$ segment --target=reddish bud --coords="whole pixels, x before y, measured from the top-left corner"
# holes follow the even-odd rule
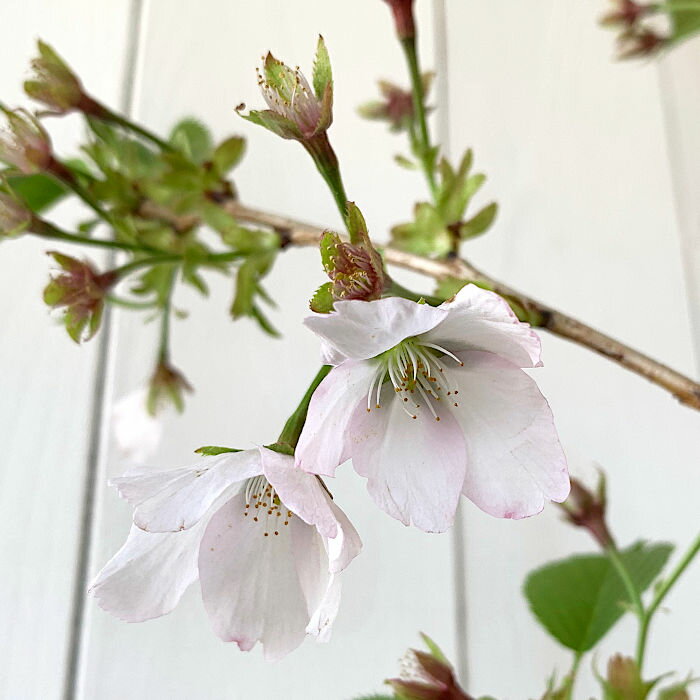
[[[663,48],[667,43],[668,39],[658,34],[650,29],[643,29],[636,31],[632,30],[624,33],[618,38],[617,51],[617,58],[621,60],[646,57],[653,55]]]
[[[629,28],[635,27],[641,19],[650,14],[653,10],[652,6],[648,5],[642,5],[632,0],[613,0],[613,9],[600,19],[600,23],[604,26],[621,26]]]
[[[0,159],[26,174],[30,174],[49,169],[53,163],[52,148],[50,138],[48,134],[36,118],[23,109],[9,110],[2,108],[7,120],[6,128],[0,130]]]
[[[573,525],[587,529],[603,548],[616,544],[606,524],[606,484],[604,476],[601,472],[595,494],[575,478],[571,477],[571,491],[569,497],[560,507],[564,510],[566,519]]]
[[[379,81],[380,91],[383,99],[370,102],[360,106],[359,111],[360,115],[368,119],[385,121],[389,123],[392,131],[409,130],[414,118],[414,106],[413,97],[411,92],[387,81]],[[429,91],[433,76],[433,73],[427,73],[422,76],[424,95]]]
[[[389,5],[393,14],[397,34],[400,39],[403,39],[415,37],[416,33],[415,23],[413,9],[414,0],[385,0]]]
[[[166,358],[158,363],[150,380],[146,405],[149,414],[155,416],[164,405],[170,403],[181,413],[184,408],[184,392],[192,392],[192,387],[181,372],[169,364]]]
[[[54,309],[65,308],[64,321],[69,336],[77,343],[91,339],[99,328],[104,308],[104,301],[107,291],[117,282],[117,277],[112,271],[100,274],[88,263],[57,252],[49,252],[61,268],[45,288],[43,296],[45,303]]]

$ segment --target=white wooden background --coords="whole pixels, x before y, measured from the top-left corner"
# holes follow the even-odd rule
[[[129,509],[104,483],[125,468],[109,438],[108,421],[114,399],[137,388],[149,374],[156,330],[131,315],[116,315],[103,353],[98,342],[76,348],[49,317],[39,297],[49,267],[41,245],[26,239],[0,248],[0,445],[0,506],[4,523],[0,537],[0,697],[7,700],[234,699],[249,697],[342,700],[380,688],[382,679],[396,673],[398,658],[422,629],[435,637],[458,663],[471,692],[516,700],[537,697],[551,668],[567,669],[568,656],[533,623],[519,589],[526,572],[549,559],[593,548],[584,535],[561,525],[555,508],[526,522],[495,521],[465,502],[460,526],[450,535],[430,536],[406,529],[377,511],[348,467],[334,490],[365,539],[365,551],[345,575],[345,597],[330,645],[305,645],[282,663],[266,665],[257,651],[246,656],[212,636],[194,586],[173,615],[141,625],[119,623],[80,596],[87,581],[120,545],[128,529]],[[657,64],[614,64],[611,37],[595,25],[603,2],[418,0],[425,65],[440,69],[439,95],[446,106],[433,120],[456,159],[468,144],[490,179],[484,197],[497,198],[502,209],[494,232],[466,250],[482,267],[693,375],[700,371],[700,206],[696,188],[700,173],[700,41]],[[9,103],[21,101],[19,84],[38,35],[52,43],[74,64],[94,94],[163,132],[184,114],[198,114],[221,136],[238,131],[249,138],[249,157],[236,175],[244,201],[321,223],[338,224],[332,203],[303,151],[237,119],[232,107],[242,101],[258,104],[253,67],[268,47],[292,63],[309,66],[317,33],[323,33],[331,50],[337,91],[334,137],[351,197],[359,203],[376,234],[409,215],[413,200],[424,195],[419,178],[392,167],[389,157],[404,145],[355,115],[354,106],[373,95],[375,77],[405,79],[386,8],[377,0],[349,2],[108,0],[5,0],[2,6],[0,96]],[[699,418],[653,387],[576,347],[545,336],[545,368],[536,374],[553,407],[574,471],[599,463],[609,472],[613,526],[623,544],[639,536],[686,543],[697,520]],[[317,256],[309,250],[282,254],[269,286],[282,305],[274,319],[285,339],[269,343],[252,324],[227,322],[231,283],[214,277],[209,301],[184,291],[175,301],[192,314],[174,328],[174,358],[198,388],[184,416],[169,420],[154,466],[185,465],[198,444],[252,444],[271,440],[318,365],[316,341],[300,325],[309,291],[322,280]],[[648,672],[700,670],[697,597],[700,571],[697,566],[668,600],[669,614],[658,616]],[[54,133],[66,155],[81,133],[78,120],[56,123]],[[635,627],[628,619],[611,636],[605,651],[630,650]],[[579,695],[595,691],[592,681],[584,676]],[[77,211],[62,206],[61,218],[71,222]]]

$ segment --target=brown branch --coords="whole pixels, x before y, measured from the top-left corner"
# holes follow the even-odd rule
[[[457,278],[481,284],[514,301],[523,308],[534,325],[600,354],[668,391],[684,404],[700,411],[700,384],[628,346],[547,305],[529,297],[486,275],[463,258],[446,261],[432,260],[386,246],[383,252],[388,264],[418,272],[436,279]],[[230,201],[224,205],[231,214],[240,220],[266,226],[278,232],[287,244],[302,246],[316,246],[325,229],[243,205],[238,202]]]

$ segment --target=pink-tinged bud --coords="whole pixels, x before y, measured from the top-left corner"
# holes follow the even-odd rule
[[[400,677],[386,681],[403,700],[474,700],[457,683],[452,666],[445,659],[439,659],[433,654],[410,649],[402,659]]]
[[[39,55],[30,62],[34,74],[24,84],[25,91],[29,97],[46,105],[55,113],[64,114],[71,111],[80,109],[85,96],[81,82],[51,46],[38,40]]]
[[[400,39],[413,38],[416,33],[413,9],[414,0],[385,0],[389,5],[393,13],[397,34]]]
[[[412,92],[386,81],[379,81],[380,91],[383,99],[366,103],[358,109],[360,115],[368,119],[388,122],[392,131],[401,131],[410,129],[414,118],[414,105]],[[423,77],[423,92],[426,96],[432,84],[433,73],[425,73]]]
[[[149,414],[155,416],[166,404],[171,404],[181,413],[184,408],[184,393],[193,391],[192,387],[181,372],[169,364],[167,360],[163,359],[158,363],[149,383],[146,405]]]
[[[104,308],[104,300],[107,292],[116,282],[118,278],[112,271],[100,274],[88,263],[57,252],[48,252],[60,266],[60,269],[45,288],[43,296],[45,303],[54,309],[65,308],[64,321],[69,336],[77,343],[91,339],[99,328]]]
[[[4,237],[11,237],[21,233],[29,228],[33,219],[33,215],[21,201],[9,194],[0,192],[0,240]]]
[[[653,6],[640,4],[632,0],[613,0],[613,6],[611,10],[600,19],[600,24],[604,26],[633,28],[639,21],[653,12]]]
[[[24,110],[18,109],[13,111],[2,108],[7,120],[7,125],[5,129],[0,128],[0,159],[26,174],[30,174],[49,169],[54,161],[50,137],[36,118]]]
[[[648,57],[660,51],[667,44],[668,39],[658,34],[650,29],[644,29],[637,31],[631,31],[623,33],[618,39],[616,57],[621,60]]]
[[[595,494],[574,477],[570,478],[571,490],[568,499],[560,505],[565,513],[566,519],[575,526],[585,528],[603,548],[616,545],[607,525],[606,518],[607,501],[606,496],[606,484],[604,474],[600,474]]]

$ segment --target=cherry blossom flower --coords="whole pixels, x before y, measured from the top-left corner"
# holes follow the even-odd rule
[[[547,500],[564,501],[570,489],[567,468],[549,407],[534,381],[521,368],[540,367],[540,340],[527,324],[520,323],[502,297],[469,284],[451,300],[436,308],[397,297],[371,301],[336,301],[334,313],[309,317],[304,323],[322,339],[324,363],[335,365],[312,397],[307,418],[296,452],[298,466],[309,472],[333,476],[337,467],[351,457],[356,472],[368,479],[368,491],[377,504],[392,517],[430,532],[444,531],[452,524],[460,492],[493,517],[523,518],[540,512]]]
[[[358,553],[362,545],[356,531],[316,477],[295,469],[292,457],[263,448],[210,457],[189,467],[162,472],[139,471],[112,481],[122,496],[134,506],[133,526],[125,544],[98,574],[91,588],[101,607],[127,622],[140,622],[169,613],[176,605],[187,588],[199,578],[204,605],[216,634],[225,641],[233,641],[246,652],[260,642],[268,659],[278,659],[298,647],[307,633],[325,642],[338,609],[340,594],[339,574]]]

